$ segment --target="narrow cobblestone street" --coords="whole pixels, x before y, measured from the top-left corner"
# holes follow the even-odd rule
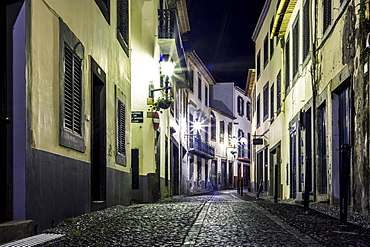
[[[333,225],[336,219],[316,212],[308,216],[299,215],[300,206],[283,204],[275,204],[264,201],[258,201],[246,196],[241,197],[234,191],[225,191],[209,195],[203,195],[184,197],[175,197],[170,200],[152,204],[140,204],[127,207],[119,206],[74,218],[64,221],[57,227],[46,231],[45,233],[65,234],[63,237],[37,246],[174,246],[369,246],[369,230],[353,225],[350,233],[340,233],[326,229]],[[289,220],[282,220],[282,215],[276,216],[273,210],[278,214],[286,214],[288,218],[297,219],[298,225],[293,227],[288,224]],[[306,223],[302,223],[302,217]],[[314,229],[310,230],[311,225]]]

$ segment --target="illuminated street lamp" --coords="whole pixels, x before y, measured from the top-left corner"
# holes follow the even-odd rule
[[[163,55],[162,55],[159,62],[160,66],[161,75],[164,77],[165,81],[165,85],[163,86],[161,82],[161,88],[155,89],[154,90],[154,85],[152,84],[149,85],[149,96],[150,98],[154,98],[154,92],[157,91],[164,90],[167,98],[168,93],[168,89],[171,89],[171,86],[169,86],[169,78],[172,77],[174,71],[175,65],[170,56],[171,55],[165,54]]]

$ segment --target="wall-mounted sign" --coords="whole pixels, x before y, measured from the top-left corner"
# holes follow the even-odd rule
[[[262,145],[263,143],[263,139],[261,138],[254,138],[252,141],[253,145]]]
[[[143,123],[143,111],[132,111],[132,115],[131,120],[132,123]]]

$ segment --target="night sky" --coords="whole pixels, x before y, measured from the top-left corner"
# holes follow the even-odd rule
[[[189,40],[183,43],[187,51],[195,50],[196,52],[211,72],[217,82],[234,82],[244,90],[246,81],[248,69],[254,68],[254,43],[251,38],[255,27],[264,4],[264,0],[187,0],[187,5],[191,30],[187,35]]]

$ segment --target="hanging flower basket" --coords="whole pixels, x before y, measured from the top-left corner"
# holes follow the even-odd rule
[[[166,96],[158,98],[156,102],[153,105],[153,111],[159,111],[161,109],[168,109],[171,105],[173,102],[173,101],[170,96],[169,98],[167,94]]]

